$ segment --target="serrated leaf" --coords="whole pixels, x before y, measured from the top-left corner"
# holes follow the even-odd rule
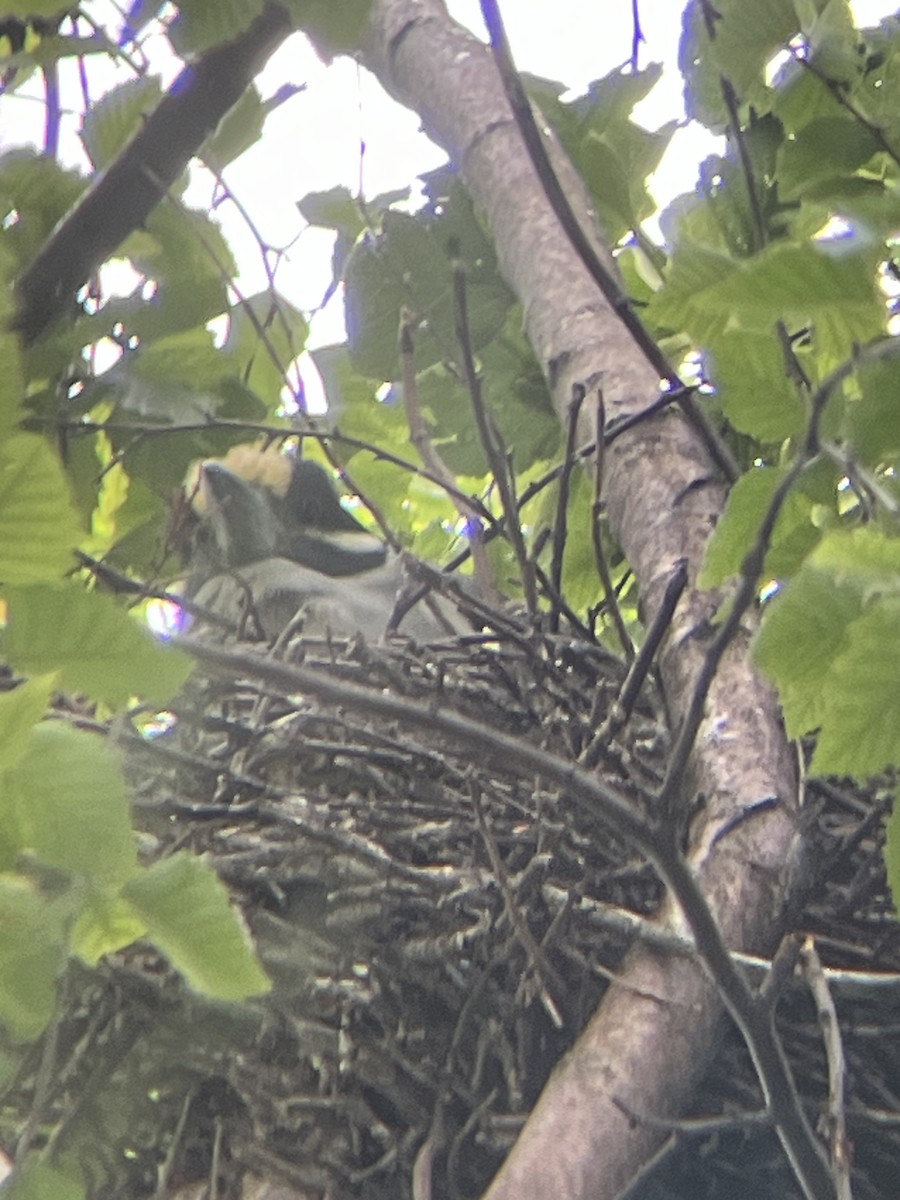
[[[635,228],[655,211],[656,205],[647,187],[647,178],[657,167],[677,127],[677,122],[671,122],[657,132],[649,132],[628,119],[620,119],[615,122],[608,121],[602,131],[590,130],[574,154],[575,163],[599,205],[601,220],[605,234],[612,244],[617,243],[626,232]]]
[[[47,901],[31,881],[8,874],[0,875],[0,1022],[16,1040],[32,1040],[40,1034],[52,1015],[56,994],[57,979],[66,951],[65,924],[67,910],[64,904]]]
[[[14,689],[0,695],[0,775],[18,763],[25,755],[28,745],[28,737],[31,731],[46,714],[50,699],[55,689],[56,681],[54,675],[47,675],[37,679],[27,680]]]
[[[850,624],[844,646],[832,662],[822,706],[822,726],[810,768],[820,774],[852,775],[863,778],[900,762],[900,710],[897,681],[900,676],[900,598],[890,597],[873,604]]]
[[[880,149],[876,137],[856,120],[846,115],[835,115],[811,120],[791,139],[786,139],[779,150],[777,171],[780,196],[785,200],[802,196],[822,180],[850,175],[868,161]]]
[[[843,435],[852,447],[861,462],[874,466],[900,452],[900,359],[894,357],[883,361],[859,367],[856,378],[861,394],[858,398],[848,398],[845,406]]]
[[[586,182],[597,202],[602,226],[607,237],[614,244],[638,223],[638,215],[635,211],[632,202],[631,189],[633,177],[625,168],[615,148],[600,136],[592,135],[585,142],[581,156],[581,168]]]
[[[235,910],[230,906],[227,891],[210,866],[192,855],[181,852],[156,863],[126,885],[122,894],[146,926],[148,938],[164,953],[195,990],[217,999],[236,1001],[268,991],[269,983],[257,961],[248,936]]]
[[[875,264],[870,251],[833,255],[812,245],[776,243],[743,262],[685,242],[676,249],[667,281],[650,302],[649,313],[655,319],[686,331],[704,344],[721,335],[728,326],[769,335],[780,318],[786,320],[791,328],[812,321],[820,343],[828,348],[829,360],[837,364],[851,353],[855,345],[881,335],[885,326],[884,307],[875,287]]]
[[[755,642],[754,655],[756,662],[777,685],[789,735],[798,738],[821,726],[826,716],[832,664],[847,644],[849,626],[861,613],[861,602],[857,590],[849,585],[839,586],[829,572],[806,567],[780,593],[767,603],[761,628]]]
[[[384,214],[382,235],[359,240],[349,257],[345,273],[345,300],[347,327],[352,360],[359,372],[372,378],[391,379],[397,374],[400,310],[409,309],[425,324],[415,335],[415,358],[417,371],[455,356],[457,344],[454,315],[452,268],[445,236],[451,228],[439,222],[431,229],[421,219],[394,212]],[[467,287],[469,328],[473,349],[477,352],[502,328],[513,299],[490,263],[469,257]]]
[[[183,387],[188,384],[195,393],[215,388],[224,376],[234,369],[227,356],[215,344],[213,334],[204,326],[163,337],[144,346],[129,361],[129,376],[162,387],[173,384]]]
[[[343,434],[373,445],[390,444],[396,453],[414,458],[409,442],[408,427],[402,401],[398,393],[393,394],[383,401],[376,398],[379,383],[365,377],[353,368],[346,344],[318,348],[311,353],[322,380],[331,421]],[[336,451],[348,460],[356,451],[336,445]]]
[[[229,333],[222,351],[227,357],[232,372],[240,377],[243,384],[261,398],[269,413],[273,413],[280,407],[283,387],[291,385],[292,377],[289,369],[295,358],[305,349],[309,326],[303,313],[280,295],[266,291],[253,295],[231,309]]]
[[[339,185],[325,191],[307,193],[296,205],[308,224],[330,229],[355,239],[365,228],[365,222],[360,207],[360,203],[345,186]]]
[[[4,439],[0,447],[0,579],[9,584],[25,584],[40,580],[59,579],[72,564],[73,551],[83,536],[70,496],[67,483],[57,457],[41,436],[23,433]]]
[[[705,344],[714,338],[722,336],[728,321],[728,314],[719,304],[709,302],[708,297],[711,290],[721,285],[722,281],[737,273],[739,262],[729,255],[680,237],[669,263],[663,284],[651,298],[646,310],[648,320],[661,326],[676,330],[683,330]],[[695,201],[687,201],[687,207],[693,208]]]
[[[109,164],[143,125],[147,117],[157,105],[163,93],[158,78],[150,74],[122,83],[93,103],[85,112],[81,132],[81,140],[85,150],[95,169],[99,171]]]
[[[57,721],[45,721],[30,731],[26,753],[6,774],[3,801],[5,837],[42,864],[107,884],[119,884],[130,877],[136,868],[136,855],[120,755],[109,741]]]
[[[73,170],[65,170],[52,158],[27,149],[17,149],[0,156],[0,207],[4,216],[13,211],[27,214],[27,220],[19,220],[2,230],[4,248],[17,264],[17,271],[31,263],[54,228],[76,201],[85,188],[85,180]]]
[[[205,213],[173,205],[158,205],[147,219],[146,229],[128,239],[121,248],[121,254],[131,259],[136,270],[157,282],[158,290],[152,304],[130,298],[114,300],[102,310],[101,323],[108,331],[110,323],[121,319],[129,334],[137,335],[143,342],[199,326],[228,309],[227,283],[237,272],[234,256],[218,225]]]
[[[839,584],[853,584],[865,602],[875,595],[900,593],[900,538],[890,536],[877,527],[865,526],[846,531],[834,530],[824,537],[811,556],[811,564],[819,569],[829,571]]]
[[[192,667],[188,657],[171,646],[160,644],[108,596],[87,592],[75,585],[37,585],[6,590],[9,618],[3,641],[5,656],[17,668],[33,674],[58,671],[62,689],[84,693],[114,708],[122,707],[131,695],[140,695],[155,703],[165,703],[184,683]]]
[[[799,24],[792,0],[757,0],[752,5],[743,0],[717,0],[713,16],[714,30],[711,38],[706,18],[707,11],[699,0],[692,0],[685,8],[678,62],[686,82],[685,103],[687,114],[719,133],[730,118],[722,95],[721,78],[728,79],[743,102],[751,102],[764,95],[764,70],[769,61],[798,31]]]
[[[862,65],[859,50],[859,37],[848,0],[828,0],[814,6],[815,15],[812,20],[804,21],[802,30],[809,42],[810,59],[816,71],[837,84],[849,85],[859,73]]]
[[[734,428],[763,442],[776,442],[797,434],[804,426],[807,419],[806,405],[788,375],[784,352],[776,335],[743,331],[723,333],[709,344],[710,375],[716,386],[722,411]]]
[[[867,341],[882,332],[885,322],[883,304],[876,290],[872,253],[852,252],[836,256],[811,245],[776,244],[763,251],[720,285],[709,290],[709,302],[722,304],[747,327],[768,332],[780,316],[796,322],[812,319],[823,323],[827,320],[836,342],[839,338],[849,353],[857,341]]]
[[[783,472],[776,468],[754,468],[739,479],[729,493],[724,514],[719,520],[708,547],[705,561],[698,578],[700,587],[714,587],[740,572],[746,554],[755,543],[763,518],[769,507],[777,487],[783,477]],[[811,522],[812,502],[798,488],[789,493],[776,521],[765,563],[765,576],[785,579],[794,574],[822,534]]]

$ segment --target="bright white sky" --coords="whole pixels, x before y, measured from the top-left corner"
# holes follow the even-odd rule
[[[355,192],[361,177],[366,195],[408,185],[415,176],[438,165],[445,157],[419,132],[416,118],[385,96],[374,81],[346,59],[325,68],[300,37],[290,39],[271,60],[258,83],[265,98],[287,83],[307,83],[307,90],[288,101],[269,118],[262,141],[226,170],[225,178],[269,246],[290,249],[278,268],[277,283],[283,295],[305,311],[315,310],[330,278],[331,236],[321,231],[303,228],[295,202],[308,192],[344,184]],[[518,68],[564,82],[576,91],[628,59],[632,48],[631,0],[507,0],[502,10]],[[659,60],[667,65],[666,77],[637,113],[650,129],[682,113],[681,84],[675,65],[683,4],[678,0],[639,0],[640,18],[646,43],[641,50],[641,64]],[[678,133],[653,183],[661,204],[694,185],[697,163],[715,144],[702,131],[688,127]],[[257,244],[234,207],[225,203],[217,210],[241,268],[240,287],[246,296],[266,286]],[[28,139],[40,144],[43,118],[41,106],[34,99],[13,97],[0,100],[0,150]],[[70,114],[63,124],[62,154],[69,163],[84,162],[78,139],[80,92],[75,70],[62,74],[62,104]],[[313,344],[343,339],[341,304],[333,302],[313,323]],[[447,0],[451,13],[483,37],[483,27],[477,0]],[[896,7],[882,0],[858,0],[854,5],[861,23],[873,23]],[[188,200],[206,208],[213,192],[209,178],[199,171]],[[103,20],[110,0],[93,0],[83,6]],[[175,67],[161,55],[161,72],[168,83]],[[92,80],[102,61],[96,57],[87,63]],[[364,141],[367,150],[361,165],[360,148]]]

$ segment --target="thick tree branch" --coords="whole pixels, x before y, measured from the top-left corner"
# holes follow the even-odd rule
[[[653,368],[564,235],[524,147],[488,49],[449,20],[440,0],[376,0],[368,62],[395,97],[417,110],[428,133],[446,148],[493,232],[503,273],[523,303],[529,337],[545,371],[561,421],[565,420],[573,385],[602,386],[610,426],[645,412],[659,397],[659,372]],[[604,1200],[618,1195],[665,1136],[658,1125],[630,1121],[623,1109],[666,1119],[679,1115],[717,1045],[721,998],[697,965],[660,950],[634,951],[569,1057],[556,1070],[489,1194],[492,1200],[551,1196]],[[752,672],[748,658],[749,621],[724,653],[711,689],[680,799],[682,817],[699,796],[705,802],[691,832],[691,866],[731,948],[752,952],[769,952],[778,942],[783,905],[800,853],[793,760],[781,729],[773,692]],[[681,415],[668,410],[636,424],[607,447],[606,502],[612,528],[636,574],[647,620],[653,622],[677,563],[687,563],[689,583],[677,607],[659,660],[668,706],[676,728],[687,713],[720,598],[692,585],[724,499],[703,444]],[[583,231],[612,278],[617,273],[578,177],[548,133],[544,146]],[[750,820],[735,823],[735,816],[766,797],[773,800]],[[681,927],[674,907],[662,919]]]

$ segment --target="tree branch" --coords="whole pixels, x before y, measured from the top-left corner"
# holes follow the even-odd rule
[[[92,274],[132,232],[142,227],[144,222],[230,108],[240,99],[266,60],[294,28],[287,11],[270,2],[244,32],[230,42],[214,47],[182,71],[131,142],[61,223],[16,283],[18,311],[12,325],[31,344],[66,311],[74,296]]]

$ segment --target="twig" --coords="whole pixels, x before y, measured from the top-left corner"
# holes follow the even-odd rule
[[[264,423],[216,419],[215,426],[217,431],[229,430],[249,435],[285,441],[292,438],[317,440],[322,443],[333,442],[370,453],[378,460],[391,464],[410,474],[418,475],[443,488],[453,497],[470,504],[481,520],[491,527],[487,534],[495,537],[502,529],[500,522],[478,499],[446,484],[444,480],[435,477],[426,469],[380,446],[358,438],[343,434],[336,430],[319,430],[299,427],[287,428]],[[86,436],[103,432],[135,434],[137,438],[178,435],[210,432],[210,422],[177,423],[169,425],[149,425],[71,420],[61,420],[56,417],[43,418],[34,416],[23,421],[24,428],[62,430],[73,436]],[[342,474],[346,468],[338,467]]]
[[[630,60],[632,72],[637,74],[639,67],[639,49],[640,45],[646,42],[640,23],[639,8],[639,0],[631,0],[632,18],[632,39],[631,56]]]
[[[605,593],[605,606],[611,617],[627,661],[631,662],[635,655],[635,649],[620,609],[616,590],[613,584],[602,538],[601,520],[602,508],[602,492],[605,470],[605,407],[602,389],[598,389],[597,395],[594,484],[594,496],[591,527],[593,548],[597,570]]]
[[[426,467],[436,479],[440,480],[466,524],[467,540],[470,547],[481,597],[488,603],[497,605],[500,600],[485,546],[481,522],[474,505],[462,499],[455,476],[443,460],[434,445],[421,410],[415,366],[413,332],[415,318],[405,310],[401,315],[399,342],[403,397],[411,441],[418,451]]]
[[[469,329],[465,265],[455,256],[452,265],[456,333],[462,361],[463,371],[472,403],[480,439],[497,485],[506,522],[506,531],[511,541],[519,568],[527,609],[533,617],[538,608],[534,569],[527,555],[514,489],[514,478],[497,443],[496,435],[491,426],[484,402],[480,379],[475,363]]]
[[[565,1026],[559,1007],[548,988],[550,982],[562,993],[565,985],[547,959],[544,950],[536,941],[512,891],[504,864],[498,851],[494,837],[488,826],[483,807],[480,789],[476,780],[470,779],[469,792],[478,825],[494,875],[501,892],[506,910],[521,945],[525,952],[537,979],[539,995],[546,1011],[557,1030]]]
[[[574,464],[579,413],[586,394],[584,384],[574,384],[566,421],[566,440],[562,468],[559,479],[556,518],[554,524],[549,582],[555,596],[562,596],[562,569],[566,539],[567,517],[572,469]],[[554,601],[549,616],[549,632],[558,633],[560,610]]]
[[[728,78],[720,76],[720,85],[726,108],[729,114],[732,132],[746,186],[753,228],[754,240],[751,248],[754,253],[761,250],[767,243],[767,231],[761,207],[752,163],[740,119],[737,96],[733,86]]]
[[[832,1168],[838,1200],[852,1200],[850,1172],[850,1149],[847,1135],[844,1093],[846,1070],[840,1027],[834,1001],[812,938],[808,937],[799,954],[805,977],[814,1000],[826,1052],[829,1086],[828,1095],[827,1126]]]
[[[671,622],[675,609],[687,582],[687,563],[682,559],[677,565],[666,586],[664,596],[639,652],[633,660],[619,693],[605,721],[582,754],[580,761],[587,767],[596,766],[606,745],[615,737],[629,719],[648,673],[655,662],[658,648]]]
[[[562,228],[585,267],[616,315],[628,330],[644,357],[673,390],[680,387],[681,381],[653,338],[648,333],[612,273],[604,266],[574,213],[550,162],[530,104],[513,62],[498,5],[496,0],[479,0],[501,78],[512,112],[547,198]],[[714,429],[706,414],[691,395],[682,394],[678,401],[685,415],[703,440],[711,457],[727,480],[732,483],[741,475],[740,468],[731,451]]]
[[[900,165],[900,155],[882,127],[869,119],[852,101],[839,81],[828,76],[812,61],[798,52],[796,47],[788,45],[786,49],[798,65],[818,79],[830,93],[838,105],[844,109],[866,130],[879,146],[896,164]]]
[[[46,112],[44,142],[44,154],[49,158],[54,159],[58,156],[61,114],[59,83],[58,61],[52,60],[42,68],[44,83]]]

